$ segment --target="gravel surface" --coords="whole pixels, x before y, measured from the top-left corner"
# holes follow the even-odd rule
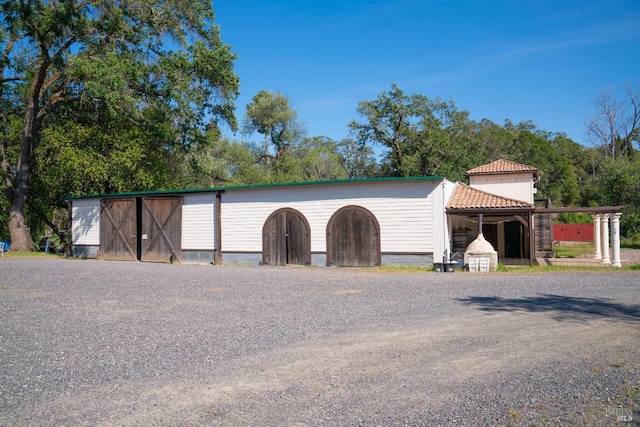
[[[636,249],[631,249],[621,248],[621,263],[623,266],[632,265],[640,265],[640,250]]]
[[[521,273],[416,273],[334,268],[221,267],[71,260],[0,258],[0,426],[103,425],[231,426],[385,425],[640,425],[640,274],[625,272],[541,274]]]

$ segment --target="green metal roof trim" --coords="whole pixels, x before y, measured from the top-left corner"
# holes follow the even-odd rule
[[[260,184],[241,186],[234,186],[222,187],[215,189],[220,191],[254,189],[259,188],[286,187],[291,186],[314,185],[339,184],[356,183],[369,183],[395,181],[426,181],[443,180],[444,178],[440,176],[418,176],[416,177],[397,177],[375,178],[338,179],[336,180],[312,181],[304,182],[276,183]]]
[[[221,192],[237,190],[245,190],[265,188],[272,188],[311,185],[344,184],[353,183],[370,183],[383,182],[406,181],[433,181],[444,180],[443,176],[432,176],[400,177],[372,178],[367,178],[345,179],[317,181],[281,183],[256,184],[252,185],[188,189],[160,190],[139,191],[115,193],[107,193],[87,195],[68,196],[68,200],[73,200],[93,198],[112,198],[142,196],[166,196],[192,193],[215,192]]]
[[[156,190],[138,191],[115,193],[104,193],[70,196],[66,199],[71,200],[85,199],[92,198],[116,198],[123,197],[146,196],[157,196],[168,195],[166,196],[189,193],[212,192],[220,190],[216,188],[203,188],[201,189],[185,189],[163,190]]]

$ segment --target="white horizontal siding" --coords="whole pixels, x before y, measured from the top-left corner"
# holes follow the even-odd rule
[[[215,193],[205,193],[201,194],[188,194],[183,196],[182,217],[182,250],[213,250],[215,238],[214,231]]]
[[[72,200],[72,245],[100,245],[100,199],[85,199],[81,200]]]
[[[311,248],[313,252],[326,252],[326,227],[331,216],[339,209],[348,205],[359,205],[369,210],[377,217],[381,230],[381,251],[389,253],[413,253],[432,252],[434,231],[433,218],[433,190],[441,181],[401,181],[381,182],[369,182],[288,187],[274,187],[233,191],[222,193],[222,252],[249,251],[259,253],[262,249],[262,228],[269,215],[278,209],[286,207],[295,209],[301,212],[309,222],[311,230]]]
[[[504,197],[517,200],[524,201],[530,203],[534,203],[533,178],[532,174],[507,174],[505,175],[479,176],[474,176],[470,177],[470,186],[477,189]]]

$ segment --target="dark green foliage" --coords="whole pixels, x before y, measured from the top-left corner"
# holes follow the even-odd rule
[[[465,171],[477,165],[481,158],[479,145],[475,137],[475,124],[469,120],[467,112],[457,110],[453,101],[446,101],[439,99],[430,99],[420,94],[407,95],[394,83],[390,91],[381,93],[376,100],[360,102],[357,111],[364,118],[362,122],[354,121],[349,124],[349,128],[360,145],[377,144],[388,151],[382,174],[396,176],[413,176],[436,175],[446,176],[454,180],[462,179]]]
[[[623,206],[621,221],[621,235],[629,237],[634,237],[640,241],[640,159],[635,159],[628,156],[618,158],[608,157],[602,162],[601,169],[596,184],[598,191],[599,201],[602,205]]]
[[[278,163],[282,155],[288,150],[293,149],[305,133],[302,124],[297,118],[297,112],[291,107],[289,99],[282,94],[262,90],[258,92],[247,106],[247,110],[243,128],[244,133],[249,134],[257,132],[264,136],[265,142],[263,155],[265,163],[273,162]],[[270,153],[269,145],[274,145],[275,155]]]
[[[354,139],[344,139],[338,143],[337,148],[343,167],[345,170],[348,178],[373,178],[381,175],[380,165],[377,162],[372,148],[369,145],[357,143]]]
[[[593,222],[592,214],[584,213],[578,213],[571,212],[569,213],[564,213],[558,214],[554,221],[555,223],[568,224],[589,224]]]
[[[60,0],[44,1],[0,1],[0,66],[2,70],[0,82],[0,160],[3,197],[2,216],[6,215],[13,244],[17,250],[34,249],[28,230],[35,211],[41,217],[50,217],[51,207],[61,204],[64,193],[121,191],[172,186],[178,181],[171,171],[177,156],[183,156],[204,137],[204,132],[225,124],[233,130],[237,129],[234,101],[238,94],[239,79],[232,70],[236,55],[220,39],[211,4],[208,0],[167,1],[93,0],[82,2]]]

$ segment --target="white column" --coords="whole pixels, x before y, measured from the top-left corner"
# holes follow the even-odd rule
[[[593,215],[594,233],[594,242],[595,250],[594,259],[600,260],[602,259],[601,242],[601,218],[600,214]]]
[[[620,252],[620,219],[621,213],[615,213],[612,219],[612,267],[621,267]]]
[[[610,258],[609,237],[609,214],[604,214],[601,221],[602,225],[602,264],[609,265],[611,264]]]

